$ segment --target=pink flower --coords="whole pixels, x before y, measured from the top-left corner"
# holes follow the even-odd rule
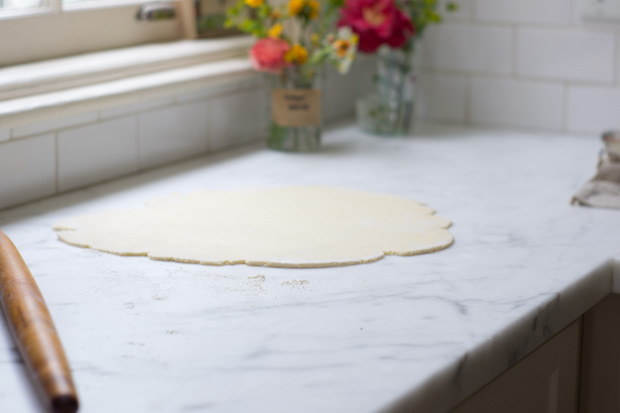
[[[250,58],[255,70],[277,74],[281,73],[282,68],[289,64],[285,60],[285,55],[290,48],[290,46],[286,41],[279,39],[267,38],[263,38],[258,40],[250,50]]]
[[[408,37],[414,34],[414,29],[410,18],[397,7],[393,0],[347,0],[341,12],[341,17],[338,23],[338,27],[349,26],[359,37],[359,50],[368,53],[372,53],[383,44],[387,44],[393,48],[399,48],[405,43]]]

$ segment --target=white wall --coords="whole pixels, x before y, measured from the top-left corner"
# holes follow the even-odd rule
[[[419,80],[417,114],[422,118],[468,124],[483,124],[517,128],[584,133],[600,133],[603,129],[620,128],[620,25],[583,23],[579,15],[580,0],[458,0],[460,8],[457,13],[445,19],[441,26],[432,27],[426,33],[417,52],[416,63],[419,67]]]

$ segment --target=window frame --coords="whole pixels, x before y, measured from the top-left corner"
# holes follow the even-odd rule
[[[0,12],[0,38],[17,40],[4,44],[0,59],[0,68],[8,66],[104,50],[133,46],[148,43],[173,41],[183,37],[181,3],[188,0],[173,0],[164,2],[174,5],[177,14],[174,19],[158,21],[138,21],[135,17],[142,4],[154,2],[150,0],[99,0],[61,7],[61,0],[49,0],[46,7],[34,9],[10,10]]]

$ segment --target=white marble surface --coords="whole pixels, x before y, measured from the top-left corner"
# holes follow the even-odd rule
[[[395,410],[407,405],[421,412],[445,411],[581,314],[612,290],[612,258],[620,252],[620,212],[569,206],[572,193],[592,175],[600,145],[597,138],[460,129],[442,126],[425,126],[413,138],[387,139],[367,136],[348,126],[326,134],[324,150],[320,154],[296,155],[253,149],[197,160],[1,212],[0,225],[18,246],[42,289],[63,339],[81,398],[83,412],[370,412],[385,408]],[[444,252],[412,257],[387,257],[375,263],[348,267],[301,270],[236,266],[214,267],[152,261],[142,257],[121,257],[70,246],[58,241],[50,226],[58,219],[84,212],[141,206],[145,201],[174,192],[212,189],[279,186],[286,185],[328,185],[394,194],[423,201],[454,221],[455,244]],[[2,412],[42,412],[12,345],[5,324],[0,324],[0,404]]]

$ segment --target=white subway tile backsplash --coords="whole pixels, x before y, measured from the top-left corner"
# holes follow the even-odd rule
[[[323,89],[325,106],[323,112],[325,122],[329,122],[335,120],[353,116],[355,108],[354,104],[356,91],[355,88],[355,80],[353,76],[345,76],[341,75],[335,71],[330,71],[325,78],[325,84]]]
[[[424,45],[422,49],[422,64],[425,68],[486,73],[510,73],[512,69],[513,43],[512,29],[508,27],[478,26],[462,24],[445,24],[428,28],[423,39]]]
[[[208,149],[210,108],[209,102],[204,101],[161,109],[145,113],[139,115],[139,163],[141,168],[148,168],[205,153]]]
[[[18,126],[12,129],[12,137],[15,138],[38,134],[45,132],[54,131],[65,128],[84,124],[96,121],[97,119],[97,112],[90,112],[66,117],[61,117],[24,125]]]
[[[265,77],[258,75],[239,82],[140,103],[99,109],[99,111],[22,125],[11,129],[0,129],[0,208],[15,205],[30,200],[89,185],[167,163],[205,153],[211,148],[217,150],[264,139],[267,131],[269,99],[268,88],[264,86]],[[326,110],[329,120],[352,114],[355,88],[355,75],[345,77],[332,73],[323,92],[329,95]],[[51,131],[41,136],[40,131]]]
[[[563,86],[557,84],[537,82],[520,81],[507,79],[473,78],[471,89],[471,117],[473,122],[478,122],[506,126],[543,129],[562,130],[563,106]]]
[[[439,10],[442,15],[447,19],[458,19],[469,18],[473,16],[474,12],[474,0],[439,0]],[[448,3],[453,3],[457,5],[457,10],[453,12],[447,12],[446,7]]]
[[[135,117],[127,117],[63,131],[58,133],[58,168],[59,190],[65,191],[108,179],[128,174],[138,170],[137,155],[137,126]]]
[[[197,101],[201,100],[205,100],[211,97],[219,92],[222,93],[226,92],[229,89],[234,89],[233,85],[224,86],[218,89],[217,93],[213,88],[207,88],[198,90],[194,90],[176,96],[175,98],[176,102],[183,103]]]
[[[148,100],[148,101],[121,106],[117,106],[99,111],[99,115],[101,119],[123,116],[129,114],[146,111],[161,107],[170,106],[174,103],[174,97],[167,97],[167,98]]]
[[[465,120],[466,100],[467,78],[463,76],[457,76],[423,73],[418,77],[415,106],[417,116],[427,119],[461,122]]]
[[[265,88],[257,88],[251,90],[217,98],[217,103],[213,101],[212,120],[212,130],[211,149],[215,151],[261,139],[266,135],[267,126],[266,122],[268,114],[268,95]]]
[[[56,167],[54,134],[44,135],[0,144],[0,208],[6,207],[53,194],[56,189]]]
[[[187,102],[199,100],[203,100],[215,96],[237,92],[246,89],[256,87],[264,83],[267,75],[261,74],[257,72],[255,76],[232,83],[215,86],[211,85],[199,90],[194,90],[190,92],[186,92],[176,96],[176,102]]]
[[[573,13],[573,0],[477,0],[476,6],[476,17],[481,20],[515,22],[526,22],[556,24],[569,24],[574,20]]]
[[[356,57],[351,70],[354,72],[349,75],[354,82],[355,92],[352,98],[356,99],[362,97],[375,93],[376,89],[375,85],[376,81],[377,68],[376,55],[361,54],[360,52]],[[416,65],[416,53],[414,53],[413,66],[416,73],[419,69]]]
[[[569,90],[568,113],[568,130],[578,132],[599,133],[607,129],[615,128],[620,129],[620,89],[616,89],[599,87],[590,87],[572,86]]]
[[[439,26],[431,27],[416,49],[416,66],[422,68],[427,80],[422,75],[418,95],[417,115],[429,119],[474,121],[513,126],[592,132],[597,132],[605,125],[618,125],[613,105],[620,107],[616,100],[617,90],[620,79],[620,36],[612,26],[576,26],[579,0],[471,0],[460,4],[466,7],[452,18],[448,18]],[[445,102],[450,93],[460,96],[460,89],[446,86],[446,81],[436,81],[442,76],[471,75],[473,88],[464,98],[468,116],[461,117],[456,101]],[[504,101],[500,98],[506,92],[510,98]],[[532,102],[521,106],[521,101]]]
[[[518,56],[517,73],[520,75],[542,77],[556,79],[609,82],[613,81],[614,43],[614,33],[573,31],[562,30],[523,28],[518,31]]]
[[[620,32],[619,32],[615,34],[615,57],[614,64],[615,62],[614,68],[615,82],[618,83],[620,82]]]

